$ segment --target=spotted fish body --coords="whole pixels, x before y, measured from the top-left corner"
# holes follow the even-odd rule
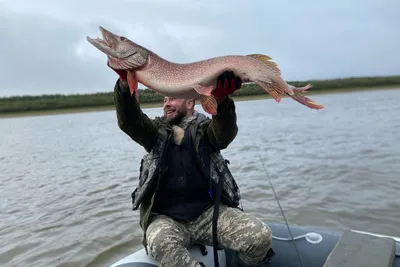
[[[225,71],[231,71],[244,82],[255,82],[273,97],[278,103],[281,99],[281,95],[285,94],[300,103],[312,109],[320,109],[324,107],[317,104],[310,99],[300,94],[311,87],[309,84],[303,87],[295,87],[285,82],[281,77],[280,71],[276,64],[272,62],[270,57],[261,54],[239,55],[232,55],[216,57],[191,63],[176,63],[166,60],[155,53],[139,45],[124,37],[116,35],[100,27],[104,40],[87,38],[88,41],[108,56],[110,67],[117,69],[121,69],[128,70],[128,83],[132,93],[136,91],[139,83],[143,84],[150,89],[169,97],[183,98],[187,99],[196,98],[200,99],[203,109],[212,115],[216,115],[217,103],[212,93],[216,86],[218,77]]]
[[[271,69],[267,68],[263,62],[249,56],[227,56],[215,57],[210,59],[198,61],[193,63],[179,64],[168,61],[160,57],[156,53],[149,52],[149,59],[147,65],[135,72],[137,79],[144,85],[163,94],[179,97],[193,97],[199,95],[194,88],[197,85],[205,87],[215,87],[219,75],[225,71],[232,71],[245,82],[260,80],[270,80],[270,77],[276,76],[279,83],[286,84],[278,75],[273,74]],[[292,93],[289,88],[289,92]]]

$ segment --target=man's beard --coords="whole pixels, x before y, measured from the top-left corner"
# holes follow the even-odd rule
[[[167,119],[170,124],[173,125],[179,125],[184,117],[186,116],[186,111],[185,111],[181,109],[179,109],[179,111],[178,109],[175,117],[171,119]]]

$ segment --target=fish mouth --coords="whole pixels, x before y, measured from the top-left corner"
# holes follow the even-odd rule
[[[104,53],[111,56],[113,54],[113,48],[115,47],[116,43],[116,39],[111,37],[112,33],[103,28],[104,27],[99,26],[100,31],[102,36],[102,38],[92,38],[88,36],[86,37],[87,41]]]
[[[103,38],[92,38],[88,36],[86,37],[87,41],[104,53],[114,58],[119,59],[124,59],[129,57],[137,53],[136,51],[132,51],[132,53],[121,55],[121,53],[117,52],[115,49],[119,42],[126,40],[126,38],[115,34],[107,30],[103,27],[99,25],[99,29],[101,33],[102,37]]]
[[[118,39],[121,38],[121,37],[114,34],[107,30],[101,26],[99,26],[99,29],[101,33],[103,40],[99,38],[96,39],[99,40],[105,45],[111,48],[112,49],[118,42],[117,38]]]

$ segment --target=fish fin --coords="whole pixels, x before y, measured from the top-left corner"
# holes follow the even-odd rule
[[[280,102],[281,98],[281,96],[280,94],[282,93],[280,89],[277,90],[277,86],[273,83],[269,83],[258,80],[254,81],[261,87],[269,94],[270,94],[272,98],[273,98],[278,102]]]
[[[215,115],[217,114],[217,102],[215,98],[211,93],[214,89],[214,86],[210,85],[211,86],[203,86],[197,84],[193,86],[194,89],[200,96],[201,105],[206,112],[210,114]]]
[[[296,86],[289,85],[293,91],[302,92],[308,92],[306,91],[312,87],[312,85],[310,84],[308,84],[302,87],[294,87]]]
[[[135,95],[137,102],[139,102],[138,87],[138,82],[133,71],[128,71],[127,78],[127,80],[129,87],[131,95],[135,94]]]
[[[316,109],[318,110],[323,108],[325,107],[321,105],[316,103],[309,98],[302,95],[298,92],[303,92],[300,90],[296,90],[299,89],[303,89],[301,88],[294,88],[294,95],[289,95],[289,97],[290,97],[296,101],[312,109]]]
[[[272,58],[266,55],[262,54],[248,54],[247,56],[251,57],[264,61],[268,61],[272,59]]]
[[[214,96],[212,95],[208,96],[202,95],[200,95],[200,101],[203,109],[208,113],[215,116],[217,113],[217,102]]]
[[[196,85],[193,86],[193,89],[198,93],[201,95],[207,96],[211,96],[211,92],[214,90],[214,86],[210,85],[211,86],[204,86],[196,84]]]
[[[276,63],[270,60],[272,59],[272,58],[266,55],[260,54],[250,54],[246,56],[248,56],[254,58],[263,62],[272,68],[276,73],[280,75],[281,73],[281,72]]]

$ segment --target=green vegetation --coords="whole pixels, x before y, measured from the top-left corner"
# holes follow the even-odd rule
[[[47,111],[82,109],[90,110],[91,109],[99,109],[113,106],[113,93],[111,87],[110,92],[106,93],[67,95],[52,95],[30,96],[20,96],[0,98],[0,114],[5,115],[5,114]],[[313,86],[309,91],[309,94],[321,92],[346,91],[350,89],[359,90],[370,88],[379,88],[389,86],[400,86],[400,76],[388,76],[384,77],[371,77],[349,78],[326,80],[294,81],[288,82],[295,86],[303,86],[310,82]],[[261,88],[254,83],[243,85],[242,89],[237,91],[232,95],[236,98],[263,95],[268,94]],[[139,90],[140,104],[152,104],[161,103],[163,98],[162,94],[146,89]]]

